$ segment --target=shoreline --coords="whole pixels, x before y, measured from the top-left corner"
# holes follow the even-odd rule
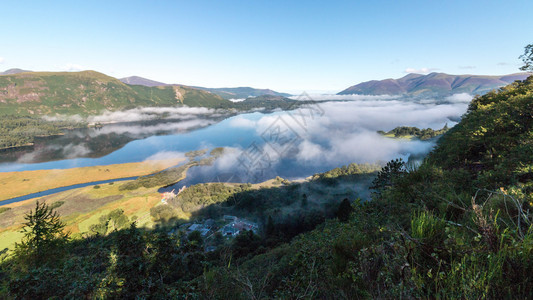
[[[102,181],[144,176],[156,173],[177,165],[187,160],[186,158],[179,158],[160,160],[154,160],[132,163],[116,164],[74,168],[68,169],[60,169],[8,172],[0,173],[0,188],[4,191],[0,196],[0,206],[3,201],[49,190],[61,188],[76,185]]]

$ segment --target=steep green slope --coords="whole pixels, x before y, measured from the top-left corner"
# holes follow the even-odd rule
[[[131,86],[123,83],[119,80],[94,71],[83,71],[81,72],[31,72],[0,76],[0,110],[2,114],[36,114],[40,115],[51,114],[79,114],[84,115],[97,114],[104,110],[112,111],[145,106],[173,106],[180,105],[212,107],[226,107],[232,103],[216,95],[204,91],[182,86],[149,87],[143,86]]]
[[[184,236],[169,235],[165,229],[153,231],[141,230],[132,225],[130,229],[68,241],[56,229],[40,240],[29,232],[13,256],[0,262],[0,296],[16,298],[131,298],[244,299],[485,299],[529,299],[533,293],[533,180],[533,126],[533,77],[524,81],[475,99],[461,122],[446,134],[425,162],[417,168],[407,166],[400,160],[391,161],[378,173],[372,184],[373,198],[368,202],[354,201],[351,207],[337,204],[347,193],[338,194],[327,190],[327,186],[356,185],[353,180],[373,169],[352,165],[318,175],[308,184],[321,198],[328,198],[333,201],[316,202],[290,183],[279,188],[260,189],[251,193],[245,185],[230,191],[222,184],[196,186],[176,200],[182,204],[185,199],[202,208],[196,215],[210,218],[218,211],[227,213],[229,207],[242,206],[242,212],[258,213],[265,223],[261,232],[246,231],[231,239],[215,234],[204,239],[199,232]],[[215,250],[203,247],[210,237],[219,245]],[[335,211],[338,218],[319,223]],[[276,218],[273,214],[284,214],[286,223]],[[304,218],[298,213],[313,208]]]
[[[223,267],[212,271],[208,280],[199,279],[199,286],[207,285],[204,291],[223,297],[233,298],[249,291],[248,287],[259,288],[266,297],[335,299],[342,298],[427,298],[506,299],[529,298],[533,290],[533,217],[529,214],[533,207],[533,76],[523,82],[517,83],[475,99],[463,120],[446,134],[426,162],[416,169],[409,169],[400,161],[390,162],[378,175],[374,183],[374,196],[371,202],[353,204],[355,209],[348,222],[330,221],[312,232],[301,235],[290,243],[250,258],[231,271]],[[249,285],[241,284],[237,290],[231,288],[231,279],[242,274]]]
[[[471,103],[464,119],[439,141],[439,147],[430,155],[430,162],[448,169],[460,168],[479,173],[488,185],[495,188],[513,183],[533,180],[533,76],[522,82],[517,82],[503,88],[497,92],[491,92],[481,97],[475,98]]]

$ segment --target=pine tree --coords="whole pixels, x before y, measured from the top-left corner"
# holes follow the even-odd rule
[[[346,222],[349,220],[350,216],[354,210],[350,203],[350,202],[346,197],[340,204],[337,213],[337,218],[342,222]]]
[[[51,208],[45,203],[39,203],[37,200],[35,210],[30,212],[24,217],[26,221],[24,228],[21,231],[24,235],[21,242],[15,244],[15,256],[18,257],[21,263],[30,267],[42,266],[55,261],[61,258],[60,254],[68,240],[68,233],[64,232],[65,223],[61,222],[59,214]]]

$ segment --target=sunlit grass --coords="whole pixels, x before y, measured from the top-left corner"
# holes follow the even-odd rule
[[[165,160],[157,160],[133,163],[118,164],[57,170],[43,170],[0,173],[0,189],[2,189],[0,196],[0,201],[16,197],[60,187],[90,182],[114,179],[128,177],[141,176],[151,174],[176,165],[183,161],[184,157]]]

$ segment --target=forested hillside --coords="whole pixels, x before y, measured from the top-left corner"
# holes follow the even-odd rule
[[[32,114],[39,115],[62,114],[70,115],[77,114],[84,115],[99,114],[104,110],[114,111],[139,107],[168,106],[186,105],[216,108],[225,108],[230,107],[232,103],[212,93],[184,86],[171,86],[151,87],[136,85],[128,85],[115,78],[93,71],[82,71],[80,72],[25,72],[0,76],[0,111],[2,115],[11,114],[27,115]]]
[[[361,167],[353,165],[315,176],[313,182],[324,191],[322,198],[339,197],[338,201],[310,202],[289,185],[281,185],[279,191],[267,189],[250,192],[248,185],[229,190],[217,185],[209,191],[225,193],[220,197],[212,196],[207,203],[191,190],[186,196],[194,206],[203,206],[203,212],[208,212],[210,205],[222,211],[228,206],[243,205],[242,209],[267,208],[272,215],[277,211],[268,204],[269,199],[275,200],[289,220],[295,220],[289,209],[313,206],[313,222],[290,235],[285,234],[288,227],[269,215],[260,233],[245,231],[234,239],[223,242],[213,251],[204,251],[202,237],[198,234],[186,236],[169,235],[163,224],[159,230],[149,231],[134,226],[105,235],[97,234],[74,240],[63,233],[59,218],[47,206],[39,207],[27,217],[26,237],[3,261],[0,268],[1,292],[7,298],[35,299],[56,296],[61,298],[246,299],[280,298],[297,299],[417,298],[520,299],[530,298],[533,293],[533,218],[530,214],[533,206],[533,76],[526,80],[474,99],[462,121],[441,138],[436,148],[420,167],[408,167],[400,160],[391,161],[377,174],[371,174],[372,166]],[[356,184],[358,173],[374,176],[372,201],[342,201],[345,196],[328,193],[327,185]],[[233,193],[245,193],[246,197],[235,197]]]

